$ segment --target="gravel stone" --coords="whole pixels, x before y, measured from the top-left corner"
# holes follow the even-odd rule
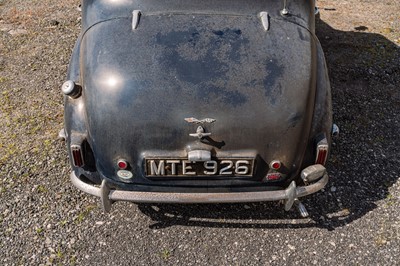
[[[28,34],[28,31],[24,29],[16,29],[14,30],[10,30],[8,33],[13,36],[24,35]]]

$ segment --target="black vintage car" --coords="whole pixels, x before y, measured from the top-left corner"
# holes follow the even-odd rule
[[[65,138],[72,167],[71,179],[75,186],[88,193],[100,197],[104,210],[109,211],[112,202],[121,200],[151,203],[210,203],[272,201],[284,200],[286,211],[296,202],[304,217],[307,211],[297,199],[322,189],[328,181],[328,175],[324,166],[329,153],[332,130],[330,86],[323,52],[315,33],[314,2],[309,0],[288,1],[270,0],[184,0],[82,0],[82,31],[73,51],[66,82],[61,86],[65,97],[65,128],[62,132]]]

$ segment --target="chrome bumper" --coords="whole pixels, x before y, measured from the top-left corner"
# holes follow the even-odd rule
[[[297,187],[294,181],[284,190],[250,192],[206,193],[185,193],[163,192],[151,192],[129,191],[111,189],[104,179],[100,187],[86,183],[80,179],[72,172],[70,176],[73,184],[79,189],[87,193],[101,198],[101,203],[104,211],[109,212],[111,208],[111,204],[115,201],[129,201],[137,203],[234,203],[255,202],[272,201],[285,200],[285,210],[288,211],[292,206],[294,202],[297,198],[312,194],[324,188],[327,183],[329,178],[325,170],[321,178],[313,184]]]

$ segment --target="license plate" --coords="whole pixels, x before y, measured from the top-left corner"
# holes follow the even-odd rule
[[[184,159],[152,159],[145,159],[146,176],[155,177],[172,177],[203,176],[253,176],[254,159],[245,158],[225,159],[221,158],[213,160],[201,162],[195,162]]]

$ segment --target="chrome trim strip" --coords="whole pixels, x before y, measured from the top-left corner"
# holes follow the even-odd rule
[[[265,31],[268,31],[270,26],[269,21],[269,16],[268,12],[262,11],[259,15],[261,19],[262,24]]]
[[[138,26],[141,14],[141,11],[139,10],[136,10],[132,11],[132,30],[136,30]]]

